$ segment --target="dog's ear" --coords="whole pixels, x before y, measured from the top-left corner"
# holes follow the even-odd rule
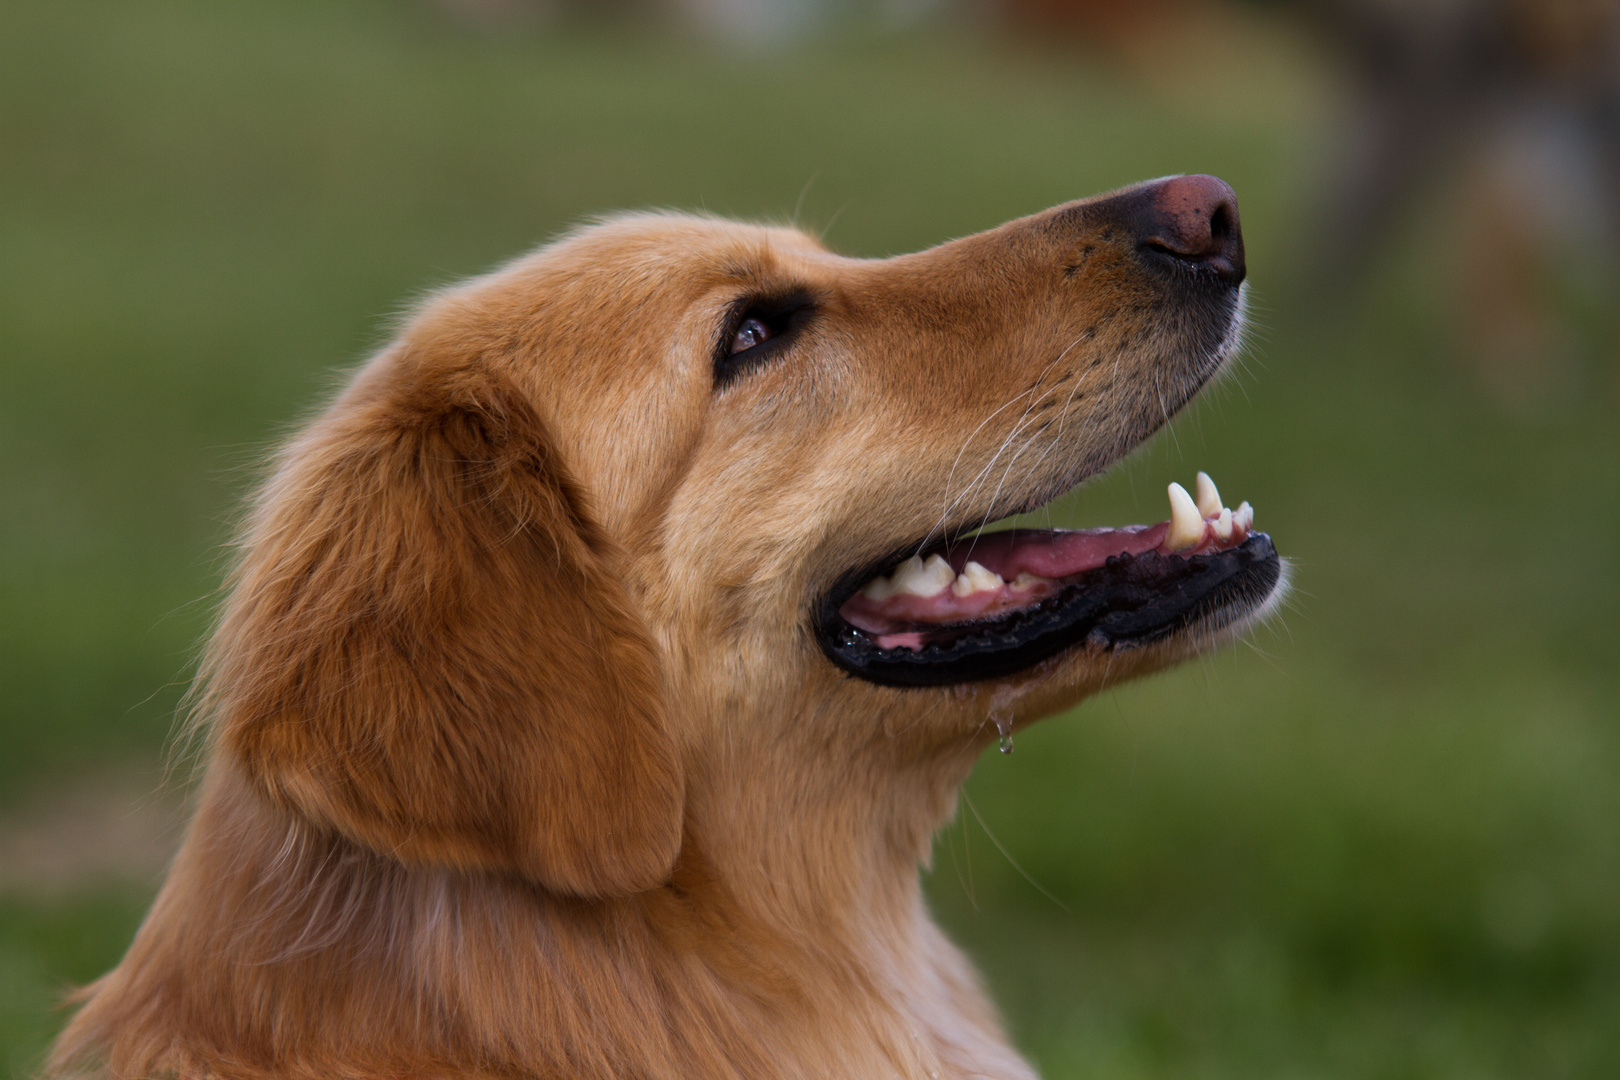
[[[205,705],[222,748],[271,801],[406,863],[516,872],[553,890],[580,896],[624,895],[666,882],[680,845],[683,785],[648,629],[619,574],[620,551],[597,527],[532,408],[518,390],[473,367],[428,374],[404,357],[386,357],[289,451],[250,518],[228,602],[204,664]]]

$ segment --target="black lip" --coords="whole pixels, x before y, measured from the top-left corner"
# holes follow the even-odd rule
[[[1032,608],[1018,610],[998,620],[940,627],[919,651],[908,648],[882,649],[837,612],[852,589],[837,588],[821,603],[816,626],[817,641],[830,661],[850,674],[880,685],[903,687],[941,686],[1011,676],[1080,643],[1099,650],[1121,650],[1150,644],[1205,620],[1217,628],[1257,607],[1275,588],[1281,576],[1281,560],[1268,535],[1257,532],[1235,548],[1187,557],[1150,552],[1113,557]]]

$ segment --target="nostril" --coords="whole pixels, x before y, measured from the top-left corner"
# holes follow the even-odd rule
[[[1215,209],[1211,217],[1209,226],[1211,238],[1217,247],[1223,247],[1226,241],[1230,238],[1232,231],[1232,221],[1230,207],[1223,201]]]

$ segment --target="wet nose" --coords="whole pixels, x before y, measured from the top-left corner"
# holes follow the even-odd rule
[[[1134,192],[1140,199],[1137,213],[1131,215],[1139,249],[1156,253],[1216,272],[1217,276],[1235,287],[1245,276],[1244,251],[1235,192],[1227,183],[1213,176],[1192,174],[1153,181]]]

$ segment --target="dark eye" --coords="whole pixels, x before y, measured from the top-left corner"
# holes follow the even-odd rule
[[[815,312],[816,300],[807,291],[795,290],[771,295],[743,297],[733,304],[725,322],[714,360],[714,386],[718,389],[728,384],[744,370],[760,365],[777,356],[784,355],[799,332]]]
[[[729,355],[734,355],[752,348],[775,336],[767,325],[757,317],[748,317],[740,324],[730,345]]]

